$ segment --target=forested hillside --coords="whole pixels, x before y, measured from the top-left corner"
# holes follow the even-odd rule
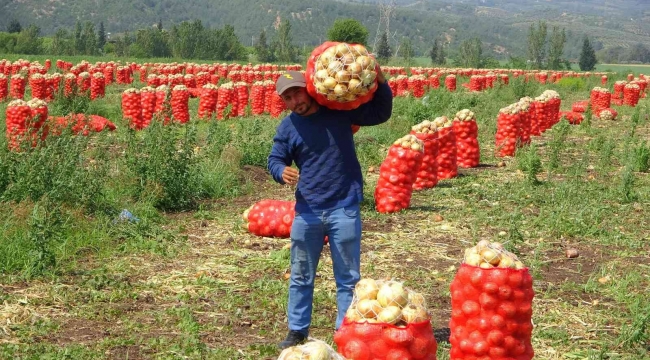
[[[502,58],[526,55],[526,34],[531,23],[541,19],[547,20],[550,27],[556,24],[567,29],[566,57],[574,60],[578,57],[582,37],[586,34],[593,38],[596,50],[617,47],[628,48],[640,42],[650,48],[650,9],[645,0],[585,0],[579,1],[557,0],[540,1],[534,0],[395,0],[397,6],[390,23],[392,42],[396,44],[404,37],[410,38],[417,54],[425,54],[436,36],[444,40],[450,49],[456,49],[463,40],[477,36],[481,38],[486,49],[486,55]],[[107,32],[114,34],[152,26],[162,20],[164,29],[183,21],[199,19],[205,26],[219,28],[227,24],[233,25],[236,34],[245,45],[251,45],[262,30],[272,33],[282,19],[291,21],[293,42],[300,47],[311,47],[323,41],[328,28],[337,18],[352,17],[363,23],[370,32],[370,43],[374,41],[379,22],[378,0],[347,1],[283,0],[217,1],[203,0],[184,1],[176,0],[96,0],[90,1],[10,0],[0,7],[0,29],[4,29],[12,19],[17,19],[22,25],[37,24],[43,34],[53,34],[59,28],[73,29],[76,21],[104,22]]]

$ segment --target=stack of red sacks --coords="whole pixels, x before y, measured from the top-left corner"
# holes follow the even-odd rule
[[[379,180],[374,195],[377,212],[388,213],[397,212],[409,207],[414,184],[424,156],[424,146],[423,142],[413,135],[409,134],[395,141],[389,149],[387,156],[380,166],[380,173]]]

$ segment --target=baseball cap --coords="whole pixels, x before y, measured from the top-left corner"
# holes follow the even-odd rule
[[[294,87],[306,87],[306,81],[304,76],[301,72],[297,71],[287,71],[280,76],[276,82],[276,92],[280,95],[289,88]]]

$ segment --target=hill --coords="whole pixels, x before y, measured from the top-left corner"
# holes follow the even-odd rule
[[[566,57],[577,58],[582,38],[586,33],[596,41],[596,49],[618,46],[628,47],[641,42],[650,48],[650,9],[644,0],[583,0],[579,1],[557,0],[395,0],[396,7],[389,28],[395,35],[393,42],[397,43],[404,37],[411,38],[418,54],[425,54],[436,36],[443,38],[453,50],[462,40],[476,36],[480,37],[488,49],[487,53],[498,58],[505,58],[509,55],[524,56],[526,52],[526,34],[531,23],[542,19],[567,29]],[[295,44],[308,49],[325,40],[327,30],[336,18],[351,17],[362,22],[370,30],[370,43],[374,41],[379,22],[378,0],[331,1],[327,0],[281,0],[216,1],[204,0],[183,1],[177,0],[83,0],[72,1],[50,0],[10,0],[1,6],[0,28],[4,28],[14,17],[24,25],[37,24],[44,34],[51,34],[60,28],[72,29],[77,20],[98,23],[103,20],[107,32],[117,33],[151,26],[161,20],[165,28],[186,20],[200,19],[206,26],[215,27],[231,24],[244,44],[250,45],[263,28],[272,32],[281,20],[288,19],[292,25],[292,34]]]

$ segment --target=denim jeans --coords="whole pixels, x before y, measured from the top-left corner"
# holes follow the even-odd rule
[[[336,322],[336,330],[340,327],[346,312],[352,301],[354,287],[360,278],[360,255],[361,223],[359,205],[315,213],[296,214],[291,231],[291,274],[289,288],[288,313],[288,320],[289,330],[299,331],[308,336],[312,313],[312,306],[316,271],[324,244],[324,237],[328,235],[333,266],[333,270],[337,288],[337,302],[338,314]]]

